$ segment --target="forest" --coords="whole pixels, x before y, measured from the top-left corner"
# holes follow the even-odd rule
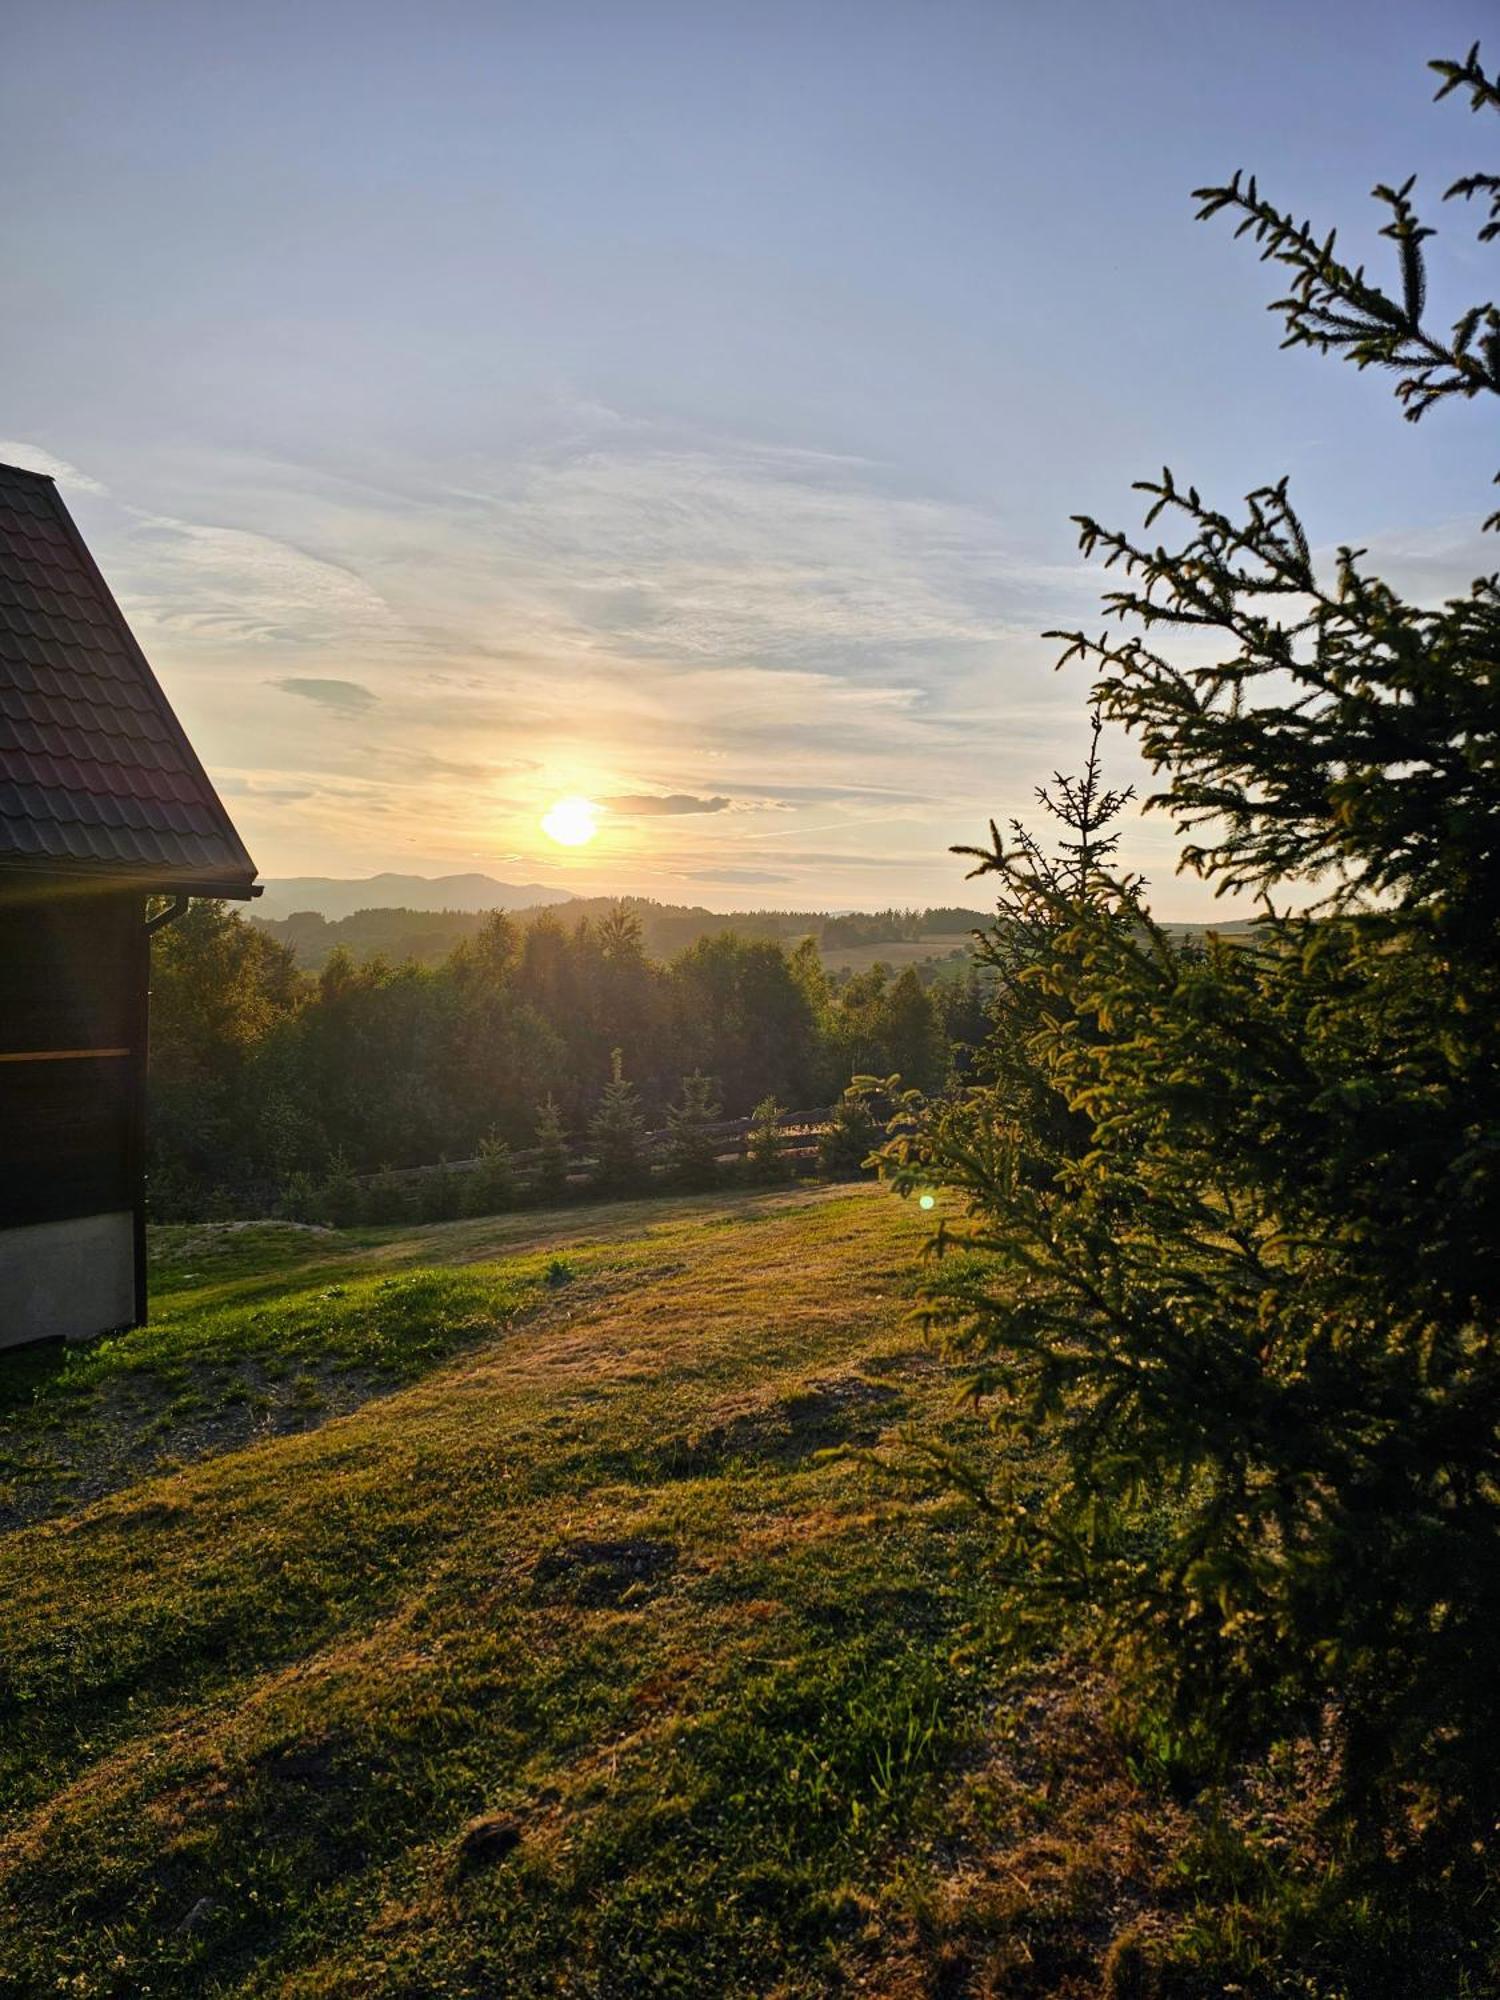
[[[694,1078],[700,1108],[741,1119],[770,1101],[792,1112],[832,1106],[855,1075],[900,1075],[908,1085],[935,1092],[985,1038],[987,1021],[982,973],[926,984],[913,966],[893,975],[882,964],[834,983],[810,937],[795,946],[727,930],[701,937],[665,961],[648,953],[640,919],[627,905],[570,920],[490,914],[439,963],[365,961],[336,948],[315,976],[299,969],[293,948],[222,903],[202,901],[157,935],[154,946],[150,1198],[158,1220],[265,1209],[332,1177],[357,1176],[587,1136],[612,1086],[641,1125],[661,1128],[683,1104],[685,1080]]]
[[[581,923],[598,923],[624,908],[639,925],[644,952],[655,958],[671,958],[702,938],[732,932],[741,937],[772,939],[792,949],[806,937],[815,940],[827,958],[845,949],[931,940],[934,957],[950,951],[987,921],[986,912],[961,907],[893,908],[872,912],[758,910],[729,914],[637,896],[572,899],[516,912],[513,919],[520,927],[547,920],[571,930]],[[255,928],[292,948],[297,962],[304,970],[318,971],[340,947],[358,963],[377,956],[436,964],[460,943],[476,937],[487,921],[488,911],[370,906],[332,920],[316,910],[300,910],[280,918],[250,917]]]

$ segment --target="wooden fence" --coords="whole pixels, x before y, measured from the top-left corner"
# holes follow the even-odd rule
[[[220,1184],[204,1212],[217,1219],[291,1214],[302,1220],[325,1219],[317,1204],[328,1200],[335,1178],[318,1182],[301,1173],[283,1185],[269,1182]],[[344,1186],[357,1189],[366,1207],[373,1190],[397,1194],[402,1207],[424,1210],[423,1186],[434,1178],[446,1175],[455,1186],[453,1213],[467,1212],[465,1195],[457,1191],[483,1168],[482,1158],[471,1157],[395,1167],[344,1177]],[[785,1171],[794,1176],[809,1173],[818,1167],[819,1139],[834,1117],[832,1107],[784,1114],[777,1122]],[[714,1144],[715,1161],[727,1165],[747,1155],[752,1118],[716,1122],[703,1129]],[[642,1192],[669,1179],[671,1132],[663,1128],[641,1136]],[[563,1185],[571,1195],[586,1191],[593,1182],[598,1159],[585,1143],[570,1144]],[[541,1148],[525,1148],[510,1152],[516,1194],[523,1203],[536,1194],[535,1171],[543,1157]],[[204,1219],[157,1210],[152,1203],[152,1219],[176,1221]]]
[[[784,1153],[791,1164],[815,1154],[821,1134],[827,1129],[834,1113],[831,1106],[809,1111],[786,1113],[776,1121]],[[383,1170],[379,1173],[354,1176],[363,1187],[379,1179],[417,1187],[426,1177],[445,1172],[461,1176],[478,1170],[483,1163],[477,1156]],[[752,1118],[722,1121],[703,1127],[705,1136],[713,1140],[716,1160],[731,1160],[746,1156]],[[644,1133],[641,1144],[642,1160],[649,1167],[667,1162],[672,1134],[668,1127]],[[586,1148],[570,1147],[567,1170],[570,1179],[589,1175],[597,1163],[595,1155]],[[542,1158],[541,1148],[513,1149],[510,1160],[521,1183]]]

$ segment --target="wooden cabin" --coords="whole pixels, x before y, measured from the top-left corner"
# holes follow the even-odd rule
[[[47,1338],[81,1338],[139,1323],[145,1318],[144,1149],[150,930],[183,910],[190,896],[250,898],[256,870],[49,476],[0,464],[0,1347]]]

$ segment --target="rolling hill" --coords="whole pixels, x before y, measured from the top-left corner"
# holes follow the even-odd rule
[[[913,1473],[944,1451],[984,1454],[985,1424],[956,1395],[959,1372],[922,1344],[908,1313],[921,1220],[875,1186],[695,1196],[374,1232],[199,1225],[157,1233],[154,1323],[87,1348],[4,1358],[0,1401],[0,1994],[250,1996],[665,2000],[1101,1996],[1271,1992],[1244,1972],[1266,1912],[1328,1866],[1297,1773],[1267,1774],[1225,1812],[1181,1786],[1161,1744],[1126,1735],[1065,1622],[1017,1666],[1002,1662],[993,1524]],[[1294,1990],[1344,1995],[1394,1990],[1356,1977]],[[1309,1952],[1324,1970],[1328,1939],[1309,1921]]]
[[[465,911],[516,910],[571,901],[568,892],[544,885],[506,883],[477,872],[431,878],[386,872],[366,878],[345,879],[312,876],[267,879],[254,913],[263,919],[281,919],[297,912],[312,911],[334,921],[364,910]]]

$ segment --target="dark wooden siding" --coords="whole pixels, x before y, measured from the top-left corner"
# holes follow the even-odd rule
[[[142,1036],[144,960],[140,937],[144,911],[139,895],[63,895],[45,900],[0,901],[0,1228],[133,1208],[137,1202],[138,1152],[135,1123]]]

